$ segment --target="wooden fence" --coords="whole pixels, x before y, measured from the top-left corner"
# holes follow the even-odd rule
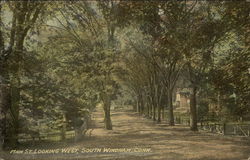
[[[209,131],[209,132],[221,134],[226,135],[236,135],[241,136],[250,137],[250,123],[227,123],[209,122],[204,122],[202,123],[198,123],[198,126],[200,130],[202,130]],[[189,118],[185,117],[186,118],[179,117],[175,117],[175,120],[176,124],[188,125],[188,126],[190,125],[190,121]]]
[[[73,131],[67,131],[64,136],[61,132],[48,133],[38,134],[33,135],[27,134],[19,134],[18,139],[19,142],[24,142],[33,141],[31,142],[40,141],[54,141],[71,140],[69,139],[73,140],[75,137],[75,131],[71,130]],[[83,137],[86,136],[91,136],[93,129],[84,129],[82,133]]]
[[[59,141],[63,139],[62,133],[58,132],[54,133],[52,133],[32,135],[23,134],[19,135],[18,140],[19,142],[36,141],[44,141],[42,140],[51,141]],[[70,131],[65,133],[65,139],[73,139],[75,137],[75,133],[72,131]]]
[[[226,123],[206,123],[208,124],[199,125],[199,128],[203,130],[209,131],[215,133],[217,133],[225,135],[235,135],[249,137],[250,135],[250,124],[242,124]]]

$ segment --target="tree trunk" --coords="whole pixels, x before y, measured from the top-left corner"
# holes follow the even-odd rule
[[[61,130],[61,139],[63,142],[66,138],[66,128],[64,124],[63,123]]]
[[[152,104],[150,98],[149,101],[149,118],[152,119]]]
[[[41,7],[35,10],[32,19],[31,17],[27,18],[28,13],[34,12],[27,8],[23,7],[19,7],[13,8],[16,10],[13,14],[11,30],[10,36],[9,47],[7,57],[5,57],[5,61],[9,60],[9,55],[13,53],[14,57],[10,58],[15,61],[10,63],[14,69],[12,73],[11,88],[12,89],[8,89],[7,94],[8,104],[6,108],[5,117],[6,118],[5,122],[7,126],[10,126],[6,130],[4,145],[6,146],[15,147],[17,143],[17,138],[19,127],[18,123],[19,117],[20,90],[20,68],[22,57],[24,40],[31,26],[33,26],[37,19],[41,9],[42,5]],[[2,34],[2,29],[0,26],[0,52],[4,51],[4,40]],[[6,75],[9,77],[9,73],[8,68],[4,69]],[[3,64],[1,60],[0,73],[4,70],[1,68]],[[11,51],[14,46],[15,51],[13,52]],[[4,67],[6,67],[8,63],[4,63]],[[1,15],[0,17],[0,21],[2,24]],[[14,80],[14,85],[12,84],[12,80]],[[0,7],[0,14],[1,12],[1,5]],[[27,3],[26,1],[21,3]]]
[[[7,140],[8,142],[8,138],[6,134],[7,130],[7,127],[6,114],[8,110],[10,103],[10,91],[8,85],[3,83],[0,83],[0,130],[0,152],[6,145]]]
[[[105,129],[110,130],[112,130],[112,123],[110,114],[110,110],[111,104],[110,97],[107,95],[106,95],[102,98],[104,98],[103,100],[104,116],[104,121]]]
[[[163,88],[160,88],[156,90],[160,91],[158,92],[160,93],[156,95],[158,96],[157,99],[158,115],[158,119],[157,122],[160,123],[161,121],[161,113],[163,109],[162,108],[162,102],[161,104],[163,92]]]
[[[151,95],[150,100],[150,111],[151,115],[150,113],[151,117],[150,115],[151,119],[155,120],[154,119],[155,115],[154,111],[154,107],[153,98]]]
[[[150,105],[151,107],[150,101],[150,97],[148,95],[147,100],[147,114],[148,118],[151,118],[150,112],[151,110]]]
[[[19,122],[19,118],[20,102],[21,98],[20,91],[21,81],[20,83],[21,73],[22,53],[23,49],[24,37],[19,37],[21,38],[17,40],[16,49],[17,51],[14,52],[15,57],[14,62],[13,68],[14,68],[12,73],[11,74],[13,75],[10,81],[11,81],[11,103],[10,107],[11,107],[10,111],[11,113],[10,114],[12,115],[10,121],[11,121],[11,125],[7,133],[8,135],[8,140],[9,138],[8,144],[11,148],[15,148],[16,147],[18,142]]]
[[[13,84],[12,82],[11,93],[11,109],[10,111],[12,115],[11,123],[12,123],[11,127],[8,133],[9,137],[9,146],[13,147],[14,149],[17,145],[18,141],[19,121],[19,115],[20,97],[20,90],[18,86],[20,85],[16,84]]]
[[[139,112],[139,98],[137,98],[136,105],[136,112],[140,113]]]
[[[221,99],[220,95],[220,91],[218,91],[217,98],[217,107],[219,111],[221,108],[221,103],[220,99]]]
[[[164,120],[165,116],[164,110],[164,106],[162,106],[162,113],[161,117],[162,115],[162,120]]]
[[[193,131],[198,131],[197,122],[197,116],[196,101],[196,95],[197,89],[194,85],[192,88],[192,91],[190,99],[190,129]]]
[[[5,145],[6,133],[6,111],[8,107],[7,100],[8,99],[7,96],[9,92],[8,86],[6,82],[6,77],[4,76],[9,74],[6,74],[6,62],[5,58],[1,57],[0,58],[0,153],[4,146]],[[2,31],[3,30],[3,26],[4,25],[0,25],[0,56],[3,56],[3,53],[6,51],[4,45],[4,39]],[[0,4],[0,23],[2,24],[2,7]]]
[[[141,115],[145,114],[144,113],[144,102],[143,93],[141,96]]]
[[[0,84],[0,130],[1,128],[0,133],[0,151],[4,150],[3,149],[4,141],[4,131],[6,127],[5,127],[4,123],[5,119],[4,116],[5,118],[4,113],[4,109],[3,109],[5,105],[3,101],[4,101],[5,98],[4,93],[4,88],[3,84]]]
[[[157,106],[158,111],[157,122],[160,123],[161,121],[161,108],[159,104]]]
[[[149,108],[150,105],[148,101],[148,100],[147,98],[145,104],[146,102],[146,115],[148,119],[150,116],[150,106]]]
[[[14,58],[13,56],[11,67],[13,68],[12,72],[12,76],[10,81],[11,85],[11,103],[10,108],[11,106],[10,112],[12,118],[10,119],[11,123],[9,130],[7,131],[8,137],[8,144],[11,148],[15,148],[16,147],[18,142],[19,122],[19,117],[20,99],[21,95],[20,94],[21,89],[20,91],[21,82],[20,84],[21,73],[21,69],[23,50],[24,40],[26,36],[27,32],[24,31],[23,25],[24,21],[24,17],[17,15],[21,17],[17,20],[18,25],[17,26],[17,32],[15,44],[15,49],[13,52]]]
[[[141,114],[141,99],[139,95],[138,96],[138,112],[140,116]]]
[[[8,145],[10,138],[9,139],[8,129],[11,126],[12,122],[10,109],[11,105],[11,92],[9,80],[9,71],[7,65],[7,61],[2,59],[2,61],[0,61],[0,150],[1,150],[5,148],[9,148],[9,145]],[[2,48],[0,51],[3,52],[4,52],[3,48],[1,47]]]
[[[142,94],[139,94],[138,98],[139,96],[138,100],[139,98],[139,114],[142,115],[143,115],[144,109],[144,105],[143,98]]]
[[[135,105],[135,103],[131,104],[133,105],[132,108],[133,106],[133,111],[136,112],[137,110],[137,101]]]
[[[66,127],[67,123],[66,120],[66,116],[67,115],[63,114],[62,124],[61,133],[61,139],[63,142],[66,138]]]
[[[156,108],[154,104],[153,105],[153,121],[156,121]]]
[[[168,98],[167,102],[168,101],[169,115],[169,124],[170,126],[174,126],[175,125],[174,120],[173,106],[172,99],[172,91],[170,89],[166,89],[168,90],[167,98]]]
[[[83,136],[84,124],[84,122],[80,127],[76,127],[75,130],[75,142],[82,140]]]

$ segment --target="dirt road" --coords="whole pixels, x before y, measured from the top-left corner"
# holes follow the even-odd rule
[[[35,155],[29,156],[29,159],[45,159],[62,160],[60,159],[99,160],[103,159],[108,160],[118,159],[127,160],[168,160],[247,160],[250,156],[250,144],[249,139],[238,137],[234,137],[218,135],[202,132],[195,132],[189,131],[189,128],[185,126],[178,126],[171,127],[165,124],[157,124],[148,119],[141,117],[136,113],[120,110],[112,112],[113,130],[109,131],[103,129],[103,114],[100,108],[93,114],[95,125],[91,133],[88,133],[84,139],[80,142],[70,144],[66,144],[68,148],[77,148],[84,152],[79,153],[63,154]],[[20,159],[28,159],[28,156],[18,155],[12,155],[12,159],[23,157]]]

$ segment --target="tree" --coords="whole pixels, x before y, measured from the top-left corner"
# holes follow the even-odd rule
[[[249,80],[248,71],[249,65],[248,61],[249,57],[249,35],[249,23],[247,23],[249,20],[249,7],[244,0],[238,3],[232,2],[220,3],[216,4],[216,7],[222,7],[226,12],[220,12],[221,18],[223,25],[224,36],[216,45],[215,49],[214,62],[214,66],[211,70],[211,84],[215,89],[218,94],[218,103],[220,103],[220,108],[224,107],[229,110],[229,114],[232,115],[239,117],[244,117],[249,111],[249,98],[248,85]],[[219,46],[227,46],[223,48]]]
[[[25,38],[30,30],[35,24],[37,20],[41,14],[41,10],[42,10],[45,4],[41,2],[23,2],[8,2],[1,4],[1,8],[6,8],[5,12],[12,12],[12,20],[9,33],[10,37],[9,38],[9,42],[4,38],[8,31],[3,31],[3,24],[6,24],[1,20],[1,29],[0,33],[1,39],[0,37],[1,53],[1,76],[3,88],[7,88],[7,90],[0,92],[8,92],[5,97],[1,97],[8,100],[8,104],[3,104],[3,108],[7,110],[3,111],[6,118],[7,118],[7,112],[11,115],[11,119],[6,119],[5,120],[10,123],[5,125],[11,126],[6,130],[7,126],[3,126],[4,138],[5,145],[12,146],[10,147],[15,147],[17,142],[18,126],[20,98],[20,81],[21,71],[22,55],[24,51],[24,44]],[[8,88],[8,83],[10,87]]]
[[[158,2],[144,2],[146,3],[138,2],[132,2],[127,4],[124,4],[124,8],[128,8],[128,14],[132,17],[131,19],[136,21],[140,23],[140,28],[145,34],[150,35],[152,39],[151,44],[153,47],[152,51],[152,56],[147,56],[150,63],[154,65],[161,76],[160,80],[164,85],[166,89],[167,100],[169,112],[169,124],[174,126],[173,101],[173,93],[175,86],[176,82],[183,67],[182,57],[183,45],[183,40],[179,38],[183,34],[177,29],[181,28],[182,22],[182,17],[185,17],[185,15],[179,13],[183,7],[183,3],[171,2],[164,3]],[[139,53],[145,57],[142,51]],[[138,51],[140,50],[134,48]]]
[[[57,9],[60,16],[56,16],[56,20],[58,21],[60,25],[59,30],[64,30],[68,34],[68,38],[72,39],[72,45],[76,45],[75,48],[81,55],[82,53],[86,64],[83,70],[87,75],[89,79],[94,84],[96,92],[98,92],[100,101],[102,101],[104,109],[104,122],[106,129],[112,129],[112,125],[110,115],[110,109],[111,101],[115,98],[118,91],[118,85],[114,79],[113,74],[115,66],[115,62],[118,54],[117,47],[117,42],[114,35],[116,26],[116,24],[111,20],[114,13],[115,3],[111,1],[109,2],[100,2],[96,3],[82,2],[70,3],[64,4],[65,9]],[[100,12],[96,11],[92,8],[96,4],[100,10]],[[95,37],[90,41],[89,42],[90,37]],[[105,24],[102,28],[100,24]],[[73,22],[68,20],[72,18]],[[100,20],[99,16],[103,16]]]

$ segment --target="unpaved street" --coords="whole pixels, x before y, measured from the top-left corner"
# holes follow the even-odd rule
[[[234,137],[218,135],[202,132],[195,132],[189,131],[189,128],[185,126],[178,126],[171,127],[165,124],[157,124],[148,119],[138,116],[138,114],[133,112],[120,110],[116,111],[112,111],[113,130],[109,131],[103,129],[103,114],[101,108],[98,108],[96,112],[93,115],[93,119],[95,124],[91,132],[87,133],[86,137],[80,142],[54,146],[52,148],[60,147],[79,148],[85,148],[85,151],[90,151],[90,153],[66,154],[34,155],[13,155],[8,158],[15,159],[52,159],[57,160],[66,159],[93,160],[108,159],[106,160],[118,159],[129,160],[127,159],[141,160],[145,159],[150,160],[227,160],[247,160],[250,156],[250,144],[249,139],[238,137]],[[133,151],[129,152],[118,150],[118,152],[94,152],[93,150],[98,148],[103,150],[104,148],[109,149],[150,149],[150,152],[144,152],[141,150],[137,150],[138,152]]]

